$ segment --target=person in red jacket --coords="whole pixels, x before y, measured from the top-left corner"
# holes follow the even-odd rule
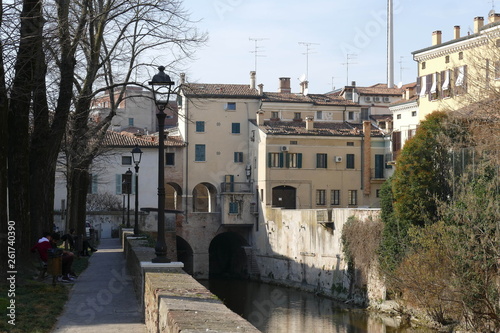
[[[45,232],[35,245],[31,248],[31,252],[38,251],[41,260],[46,263],[48,262],[49,254],[49,249],[57,248],[58,234]],[[72,253],[63,250],[62,259],[62,271],[63,275],[60,277],[59,281],[64,282],[72,282],[77,277],[71,270],[73,259]]]
[[[35,245],[31,248],[31,252],[35,252],[38,251],[40,258],[43,262],[47,263],[48,259],[48,250],[52,248],[51,238],[52,239],[50,232],[44,232],[42,236]]]

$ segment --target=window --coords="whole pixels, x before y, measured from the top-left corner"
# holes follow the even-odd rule
[[[319,154],[316,154],[317,159],[316,163],[316,167],[319,168],[327,168],[327,154],[321,153],[317,153]]]
[[[98,190],[98,179],[96,174],[89,174],[89,179],[90,179],[89,183],[88,192],[90,194],[96,194]]]
[[[271,119],[279,119],[279,112],[275,111],[272,111],[271,114]]]
[[[132,157],[130,156],[122,156],[122,165],[132,165]]]
[[[401,119],[401,114],[397,114],[396,118],[399,119]]]
[[[168,166],[174,166],[175,164],[175,153],[170,152],[166,152],[168,153],[165,153],[165,164]]]
[[[348,205],[357,205],[357,190],[349,190],[348,193]]]
[[[299,120],[303,119],[301,117],[301,113],[299,112],[294,112],[294,120]]]
[[[238,202],[229,202],[229,214],[238,214],[239,212],[239,206]]]
[[[361,120],[368,120],[369,114],[369,109],[367,108],[361,108]]]
[[[375,178],[378,179],[383,179],[384,177],[384,155],[382,154],[375,154]]]
[[[284,156],[283,152],[279,153],[269,153],[268,156],[268,166],[271,168],[282,168],[284,163]]]
[[[340,190],[331,190],[331,205],[340,205]]]
[[[200,133],[201,132],[205,132],[205,122],[203,121],[196,121],[196,132]]]
[[[350,169],[354,169],[355,167],[355,155],[353,154],[346,154],[346,168]]]
[[[225,109],[227,111],[235,111],[236,109],[236,103],[234,102],[228,102],[227,104],[226,102]]]
[[[321,120],[323,119],[323,115],[322,111],[317,111],[316,114],[316,119]]]
[[[195,147],[195,161],[199,162],[203,162],[206,161],[206,146],[203,144],[196,144]]]
[[[456,77],[455,86],[455,93],[458,95],[466,93],[467,91],[466,79],[467,75],[467,66],[465,65],[457,68],[455,68],[455,79]]]
[[[416,117],[417,115],[417,111],[412,111],[411,114],[412,117]]]
[[[288,168],[302,168],[302,154],[300,153],[288,153],[286,156],[286,164]]]
[[[316,190],[316,205],[322,205],[322,206],[326,205],[326,190],[322,189],[323,190]]]
[[[450,57],[448,54],[445,58],[445,63],[449,63],[450,61]]]
[[[498,62],[495,62],[495,80],[500,80],[500,61],[496,61]]]
[[[232,128],[231,133],[234,134],[240,134],[240,123],[232,123]]]
[[[354,146],[354,142],[347,142],[346,145],[349,146]]]
[[[129,174],[123,173],[125,174],[117,174],[116,177],[116,194],[131,194],[135,192],[133,186],[134,186],[133,182],[136,178],[133,178],[131,173]]]
[[[134,118],[128,118],[128,126],[134,126]]]
[[[243,161],[243,152],[234,152],[234,162],[237,163],[242,163]]]
[[[376,192],[376,197],[379,198],[380,198],[380,189],[377,189]]]
[[[431,80],[431,85],[429,97],[430,100],[436,100],[438,97],[438,86],[439,88],[438,81],[438,73],[434,73],[430,76]]]
[[[441,83],[442,81],[441,94],[442,98],[446,98],[451,96],[450,91],[450,80],[451,82],[450,73],[451,73],[450,70],[446,70],[441,72]]]
[[[298,143],[298,141],[290,141],[290,145],[297,145]]]
[[[422,62],[421,67],[422,69],[426,69],[426,62]]]
[[[386,129],[386,122],[384,121],[380,121],[379,124],[378,123],[380,129]]]
[[[463,60],[464,56],[463,57],[463,52],[459,52],[459,60]]]
[[[353,111],[349,111],[348,114],[348,120],[354,120],[354,113]]]

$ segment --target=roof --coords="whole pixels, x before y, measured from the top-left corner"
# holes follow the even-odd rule
[[[190,97],[201,97],[205,98],[210,97],[215,97],[222,98],[226,97],[237,98],[258,98],[260,97],[259,93],[257,89],[251,89],[248,84],[213,84],[191,83],[181,84],[180,88],[183,92],[185,96]]]
[[[314,122],[312,130],[306,130],[306,123],[293,121],[288,122],[276,121],[265,121],[263,126],[258,127],[268,135],[292,135],[315,136],[363,136],[363,124],[354,124],[346,122]],[[371,137],[383,137],[384,133],[378,129],[372,126],[371,133]],[[252,123],[256,124],[256,122],[252,119]]]
[[[379,121],[377,122],[384,121],[392,121],[393,119],[393,115],[391,114],[387,114],[383,115],[370,115],[370,118],[374,120],[375,121]]]
[[[269,92],[265,92],[262,101],[265,102],[277,102],[300,103],[305,103],[317,105],[346,106],[357,106],[358,104],[339,96],[330,95],[322,94],[308,94],[308,95],[289,93]]]
[[[401,88],[387,88],[387,84],[379,84],[381,83],[366,87],[355,87],[356,91],[361,95],[400,95],[405,91]]]
[[[102,144],[109,147],[134,147],[136,144],[140,147],[158,147],[158,136],[144,135],[140,136],[127,132],[123,132],[107,131]],[[181,147],[185,145],[181,137],[176,136],[172,137],[169,136],[165,141],[165,146],[172,147]]]

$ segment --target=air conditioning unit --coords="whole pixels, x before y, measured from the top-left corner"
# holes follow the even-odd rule
[[[285,152],[283,151],[288,151],[288,146],[281,146],[280,149],[280,151]]]
[[[380,98],[378,97],[374,97],[374,101],[377,102],[381,101],[380,100]]]
[[[336,163],[338,163],[342,162],[342,156],[335,156],[334,159]]]
[[[368,96],[366,96],[365,99],[366,102],[370,102],[371,100],[372,99]]]
[[[389,102],[390,101],[389,97],[384,97],[383,100],[385,102]]]

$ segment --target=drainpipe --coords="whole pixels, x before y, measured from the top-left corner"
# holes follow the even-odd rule
[[[189,144],[188,137],[188,121],[189,117],[188,112],[188,108],[189,102],[186,96],[185,101],[183,101],[183,105],[185,108],[185,144],[186,142],[185,151],[185,169],[184,182],[185,186],[183,196],[184,194],[185,200],[184,210],[185,214],[185,222],[188,223],[188,209],[189,197],[188,188],[189,176],[188,178],[189,172],[188,173],[189,167],[189,152],[188,148]]]
[[[369,196],[371,193],[371,185],[370,181],[371,177],[371,121],[363,121],[363,130],[364,138],[363,142],[364,148],[363,168],[364,190],[364,195]]]

